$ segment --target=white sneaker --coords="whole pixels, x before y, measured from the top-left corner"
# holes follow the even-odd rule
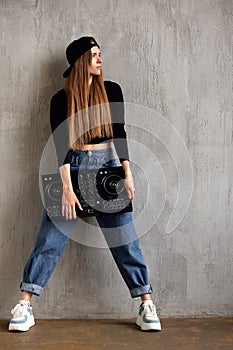
[[[18,304],[10,311],[13,316],[9,324],[9,331],[27,331],[34,325],[35,325],[34,317],[32,311],[32,307],[30,306],[30,302],[24,301],[25,300],[20,300]]]
[[[154,330],[160,331],[161,329],[161,324],[156,312],[156,308],[152,301],[153,300],[147,300],[143,302],[142,303],[139,308],[139,314],[137,318],[136,323],[143,331]]]

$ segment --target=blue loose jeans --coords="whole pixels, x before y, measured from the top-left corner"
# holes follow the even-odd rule
[[[147,268],[139,245],[139,241],[133,221],[131,212],[124,213],[102,214],[96,217],[105,239],[120,272],[130,292],[132,298],[148,293],[152,294],[152,288],[149,282]],[[44,210],[38,234],[37,235],[34,248],[26,264],[23,275],[23,280],[20,285],[21,291],[27,291],[39,296],[45,287],[56,266],[77,221],[75,220],[63,220],[55,224],[51,221],[48,221],[46,217],[46,211]],[[88,151],[78,150],[70,152],[70,167],[71,171],[75,169],[97,169],[100,167],[109,167],[116,166],[112,148]]]

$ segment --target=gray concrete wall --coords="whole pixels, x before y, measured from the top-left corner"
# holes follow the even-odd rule
[[[10,309],[20,297],[19,288],[24,265],[31,250],[39,227],[42,205],[38,184],[40,159],[50,133],[49,124],[49,102],[52,94],[62,86],[62,73],[66,69],[65,48],[71,40],[82,35],[94,35],[100,44],[103,53],[105,78],[119,82],[123,89],[125,101],[138,104],[142,108],[148,108],[167,118],[185,143],[193,166],[193,180],[188,173],[188,169],[183,169],[189,189],[193,183],[192,198],[185,216],[180,224],[170,233],[165,233],[170,204],[175,205],[171,191],[178,188],[177,170],[174,165],[164,172],[168,190],[164,208],[158,220],[140,240],[155,292],[154,297],[162,316],[186,316],[233,315],[233,284],[232,261],[233,251],[232,132],[232,28],[233,4],[231,0],[143,0],[116,1],[66,0],[34,0],[1,0],[1,39],[0,140],[1,146],[0,229],[0,318],[8,318]],[[42,318],[133,317],[136,313],[139,300],[132,300],[113,262],[108,249],[98,249],[70,241],[49,284],[41,297],[32,299],[36,316]],[[158,159],[166,159],[162,155],[164,151],[149,135],[146,141],[141,135],[140,129],[128,127],[129,137],[147,144]],[[166,128],[160,128],[160,138],[166,138]],[[153,219],[154,212],[152,207],[146,219]],[[178,162],[182,160],[183,154],[178,155]],[[130,145],[131,156],[135,152]],[[136,194],[140,197],[140,186]]]

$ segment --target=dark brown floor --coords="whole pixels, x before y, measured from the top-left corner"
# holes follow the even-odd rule
[[[175,319],[162,319],[162,324],[163,330],[160,332],[142,332],[135,324],[134,320],[42,320],[36,320],[36,325],[28,332],[7,332],[8,321],[0,321],[0,349],[3,350],[60,350],[77,350],[81,349],[86,350],[139,350],[157,350],[173,349],[186,350],[203,350],[208,349],[212,350],[233,349],[233,318],[180,319],[180,317]]]

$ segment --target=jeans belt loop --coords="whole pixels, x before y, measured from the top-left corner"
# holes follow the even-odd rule
[[[76,158],[73,154],[71,157],[71,164],[75,164],[76,162]]]

